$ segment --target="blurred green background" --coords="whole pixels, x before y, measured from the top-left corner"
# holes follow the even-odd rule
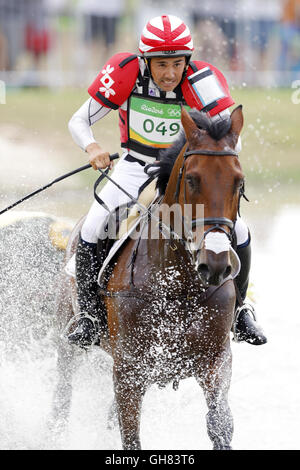
[[[0,201],[1,207],[58,176],[86,163],[88,157],[73,141],[68,129],[68,120],[88,97],[87,88],[112,53],[123,51],[137,52],[138,41],[145,22],[151,17],[167,13],[180,16],[191,28],[195,46],[193,59],[207,61],[218,67],[226,76],[236,105],[243,104],[245,123],[242,136],[242,150],[240,157],[246,178],[246,188],[251,204],[244,204],[245,210],[256,213],[274,213],[284,205],[299,204],[300,165],[298,155],[300,137],[298,130],[300,104],[293,104],[294,85],[300,87],[300,0],[226,0],[220,1],[201,0],[112,0],[108,3],[96,0],[1,0],[0,5],[0,85],[5,85],[5,104],[0,104]],[[21,206],[22,209],[40,209],[57,211],[59,215],[71,215],[77,217],[87,210],[93,198],[92,185],[97,175],[92,169],[64,182]],[[110,152],[120,151],[117,112],[112,112],[93,126],[94,137]],[[79,207],[74,211],[75,200]]]
[[[230,91],[237,105],[242,104],[245,121],[242,133],[242,150],[240,157],[243,169],[246,176],[247,186],[250,199],[263,203],[270,207],[274,204],[299,203],[300,164],[299,151],[300,146],[299,119],[300,106],[292,103],[292,89],[271,89],[235,88]],[[53,158],[57,151],[63,153],[62,172],[67,168],[71,169],[85,163],[86,155],[73,141],[69,133],[67,124],[71,116],[88,97],[86,90],[64,89],[54,92],[48,89],[37,88],[33,89],[9,90],[5,107],[5,120],[8,125],[17,126],[33,141],[37,139],[43,142],[45,151],[40,160]],[[120,151],[117,112],[113,112],[92,127],[96,139],[111,152]],[[95,179],[95,174],[89,171],[78,175],[83,186],[91,184]]]

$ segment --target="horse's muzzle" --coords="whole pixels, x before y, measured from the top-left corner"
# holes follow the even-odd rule
[[[197,267],[198,272],[202,282],[206,285],[210,285],[219,286],[232,272],[232,268],[229,251],[225,251],[217,254],[212,251],[208,250],[201,250]]]

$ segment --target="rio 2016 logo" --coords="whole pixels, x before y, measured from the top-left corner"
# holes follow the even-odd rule
[[[300,104],[300,80],[296,80],[292,82],[292,88],[296,90],[292,93],[291,99],[292,103],[297,105]]]

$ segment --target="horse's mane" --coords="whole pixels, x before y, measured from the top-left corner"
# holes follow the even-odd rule
[[[172,146],[167,149],[160,150],[159,155],[159,162],[157,174],[158,178],[157,185],[160,194],[164,194],[175,162],[181,150],[186,142],[186,138],[184,130],[181,130],[179,136],[173,144]],[[206,113],[194,109],[189,112],[190,116],[192,117],[198,128],[207,131],[208,133],[213,139],[218,141],[228,133],[231,126],[231,120],[229,116],[225,119],[213,120],[207,117]]]

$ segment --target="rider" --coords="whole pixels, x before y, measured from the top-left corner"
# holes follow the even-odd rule
[[[145,165],[157,159],[159,150],[172,144],[180,128],[178,114],[173,110],[181,103],[205,111],[210,118],[216,120],[229,119],[230,115],[229,109],[234,103],[230,95],[227,83],[221,72],[210,64],[200,61],[191,62],[191,56],[194,49],[189,29],[180,18],[170,15],[163,15],[150,20],[143,30],[139,45],[141,56],[126,53],[116,54],[107,62],[88,90],[91,96],[72,117],[69,123],[69,129],[75,142],[88,153],[90,163],[95,170],[112,167],[109,153],[96,142],[90,127],[113,109],[118,109],[121,142],[124,152],[113,173],[113,179],[135,198],[140,188],[148,178],[144,171]],[[97,337],[97,326],[99,322],[103,324],[105,313],[99,304],[97,296],[97,277],[100,267],[97,255],[97,244],[99,231],[107,217],[107,210],[94,201],[82,227],[76,254],[76,269],[77,293],[80,317],[75,331],[68,336],[69,342],[85,347],[93,344]],[[247,227],[240,217],[236,221],[237,252],[241,262],[241,270],[236,280],[240,301],[237,305],[233,330],[238,341],[246,341],[252,344],[264,344],[266,339],[261,329],[256,322],[252,306],[244,303],[247,291],[250,266],[250,235]],[[127,196],[108,181],[100,193],[100,196],[110,211],[130,200]]]

